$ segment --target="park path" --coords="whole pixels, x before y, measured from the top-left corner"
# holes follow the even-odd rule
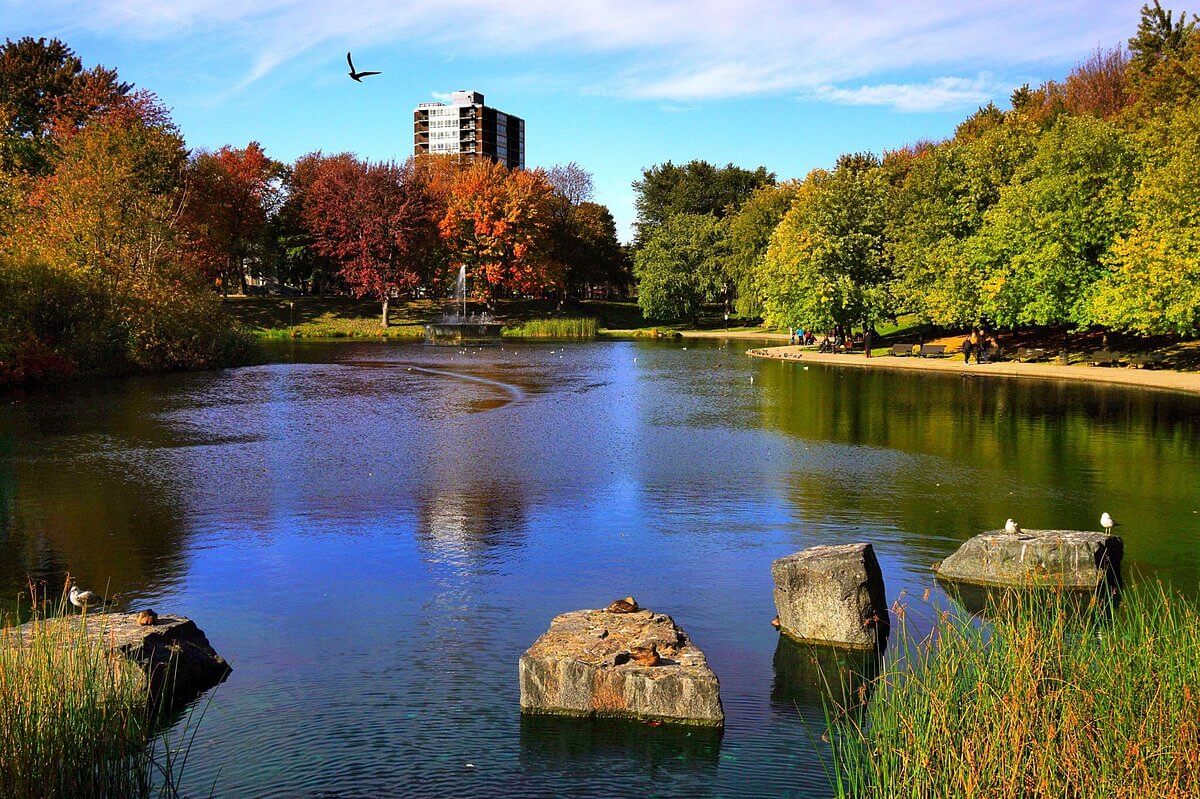
[[[860,354],[831,354],[789,345],[748,350],[748,354],[757,357],[856,368],[877,368],[1010,377],[1073,380],[1099,382],[1196,394],[1200,394],[1200,373],[1112,367],[1094,367],[1082,365],[1067,366],[1055,364],[1004,362],[965,365],[960,357],[926,358],[883,355],[867,358]]]

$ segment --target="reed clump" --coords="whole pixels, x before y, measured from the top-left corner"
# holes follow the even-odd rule
[[[184,756],[156,731],[158,714],[145,673],[137,664],[105,646],[103,630],[89,633],[83,617],[66,615],[65,603],[35,605],[31,623],[19,628],[11,618],[0,619],[0,799],[24,799],[28,797],[66,798],[175,796]]]
[[[565,339],[589,339],[595,337],[597,329],[597,319],[588,317],[579,318],[549,318],[528,320],[519,324],[504,327],[502,334],[507,337],[548,338]]]
[[[928,635],[914,635],[910,605],[896,604],[900,649],[871,684],[871,699],[865,708],[832,708],[826,715],[834,754],[831,777],[838,796],[875,799],[979,799],[1063,797],[1200,797],[1200,615],[1195,604],[1158,586],[1143,585],[1127,591],[1117,607],[1081,606],[1065,592],[1015,592],[992,602],[984,620],[961,612],[936,611]]]

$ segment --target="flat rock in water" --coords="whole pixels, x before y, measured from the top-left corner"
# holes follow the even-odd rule
[[[87,614],[86,623],[88,635],[102,640],[110,650],[118,652],[139,664],[150,678],[153,693],[165,692],[173,701],[187,701],[224,680],[231,670],[227,662],[214,651],[203,632],[188,617],[160,615],[155,624],[142,626],[137,623],[138,613],[97,613]],[[64,625],[81,623],[79,616],[66,616],[40,623]],[[29,629],[30,624],[26,624],[17,631],[22,634]]]
[[[882,573],[872,547],[868,542],[842,545],[813,547],[774,561],[771,570],[775,585],[774,598],[781,632],[802,642],[865,650],[881,649],[886,642],[889,628],[889,618]]]
[[[519,659],[520,703],[523,713],[644,719],[712,727],[723,726],[724,718],[717,677],[708,666],[704,655],[668,615],[641,610],[623,615],[602,610],[579,610],[555,616],[550,627]],[[654,645],[662,661],[656,666],[640,665],[629,656],[632,649]]]
[[[1123,539],[1110,533],[1064,530],[1026,530],[1017,535],[998,530],[978,535],[968,540],[953,554],[933,567],[939,579],[983,585],[1022,587],[1032,585],[1073,589],[1091,589],[1117,584],[1123,551]]]

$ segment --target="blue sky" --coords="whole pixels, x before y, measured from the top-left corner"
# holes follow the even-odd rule
[[[193,148],[260,141],[274,157],[287,161],[312,150],[352,151],[369,158],[403,158],[411,153],[411,108],[460,87],[485,92],[488,103],[526,118],[529,167],[576,161],[594,173],[598,200],[610,206],[625,236],[634,217],[631,182],[650,164],[696,158],[770,168],[781,177],[798,177],[847,151],[888,149],[917,139],[946,137],[963,116],[990,99],[1003,103],[1014,86],[1060,77],[1097,47],[1120,44],[1135,30],[1141,2],[988,0],[950,1],[734,0],[360,0],[338,3],[297,0],[117,0],[102,2],[0,0],[3,36],[58,36],[73,46],[87,64],[102,63],[162,97]],[[359,69],[379,69],[384,74],[357,85],[345,75],[348,48]]]

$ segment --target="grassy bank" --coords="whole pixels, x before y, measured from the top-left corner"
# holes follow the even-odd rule
[[[169,741],[156,733],[157,717],[144,671],[124,656],[107,650],[101,636],[88,635],[81,619],[59,620],[43,606],[23,636],[11,626],[0,628],[0,799],[108,797],[114,799],[175,796],[185,756],[173,751]]]
[[[416,338],[423,335],[423,326],[443,313],[443,303],[431,300],[398,301],[392,305],[390,325],[385,330],[380,323],[380,308],[377,302],[338,296],[306,297],[231,297],[224,300],[223,306],[247,331],[260,338]],[[664,324],[644,319],[636,302],[609,300],[572,302],[562,307],[554,300],[511,300],[499,302],[495,314],[506,323],[505,335],[528,337],[583,338],[598,335],[629,337],[660,337],[676,335],[742,335],[757,337],[773,332],[743,320],[731,319],[727,324],[718,309],[712,309],[697,323]],[[482,305],[473,304],[467,309],[472,313],[484,310]]]
[[[828,715],[835,753],[834,776],[838,797],[932,799],[1032,797],[1194,797],[1200,794],[1200,632],[1198,607],[1157,587],[1142,586],[1127,592],[1115,614],[1080,613],[1071,599],[1060,594],[1011,596],[993,607],[982,625],[964,614],[938,613],[931,634],[916,641],[907,616],[913,609],[897,605],[901,655],[889,661],[870,687],[870,700],[862,711],[841,709]]]

